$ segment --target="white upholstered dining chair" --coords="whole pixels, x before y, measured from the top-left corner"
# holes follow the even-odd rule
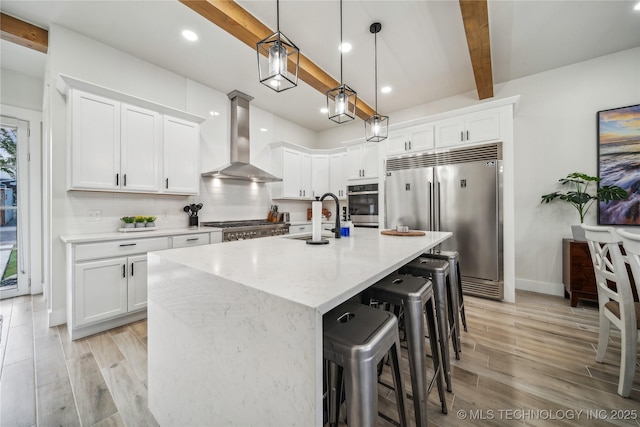
[[[611,324],[621,331],[621,353],[620,372],[618,386],[618,394],[624,397],[629,397],[636,367],[638,334],[640,304],[634,302],[633,294],[625,261],[620,248],[623,238],[613,227],[591,226],[582,224],[589,248],[594,269],[599,303],[599,334],[596,361],[602,363],[608,344]],[[640,268],[639,259],[633,253],[640,254],[640,235],[632,235],[638,239],[628,248],[624,246],[628,256],[635,259],[638,277],[640,281]],[[614,282],[616,287],[610,286],[608,282]]]

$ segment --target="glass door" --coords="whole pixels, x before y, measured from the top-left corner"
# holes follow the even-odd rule
[[[28,176],[28,122],[0,116],[0,299],[18,296],[29,293],[28,260],[28,205],[28,198],[26,180]]]

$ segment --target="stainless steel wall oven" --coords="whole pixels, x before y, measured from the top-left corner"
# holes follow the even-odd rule
[[[351,220],[356,227],[365,227],[378,228],[379,199],[378,184],[374,184],[369,184],[349,185],[347,188],[347,200],[348,212]]]

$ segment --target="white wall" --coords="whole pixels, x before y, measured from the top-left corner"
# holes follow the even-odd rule
[[[200,167],[204,171],[229,163],[229,150],[230,102],[224,94],[54,24],[49,31],[49,50],[48,61],[50,102],[47,109],[51,135],[51,180],[52,294],[50,324],[54,325],[65,322],[65,251],[59,235],[106,232],[118,229],[120,217],[139,214],[158,216],[157,226],[164,228],[186,227],[188,219],[182,208],[186,204],[200,202],[205,205],[200,214],[201,221],[214,220],[266,218],[271,201],[268,185],[247,182],[201,179],[199,197],[66,191],[67,161],[67,106],[65,97],[55,89],[57,75],[64,74],[137,97],[178,109],[206,118],[201,127],[201,150]],[[269,171],[271,166],[269,142],[285,140],[312,148],[316,143],[316,134],[251,105],[251,161]],[[102,221],[89,221],[88,209],[100,209]],[[209,111],[219,111],[219,116],[210,116]],[[299,210],[306,210],[306,204],[299,204]],[[268,132],[261,132],[259,128],[267,128]]]
[[[516,95],[521,95],[514,122],[515,218],[515,270],[517,288],[562,295],[562,267],[561,246],[562,238],[571,236],[570,225],[579,223],[576,211],[568,206],[539,205],[541,195],[556,190],[556,181],[574,170],[597,176],[596,111],[640,103],[640,47],[501,84],[495,86],[495,98],[504,98]],[[481,103],[472,92],[452,97],[398,112],[389,112],[391,125]],[[339,147],[341,141],[363,138],[361,123],[340,126],[318,135],[318,146],[325,148]],[[593,224],[597,223],[594,208],[584,222]]]
[[[34,111],[42,112],[43,86],[43,80],[11,70],[4,68],[0,70],[0,93],[2,97],[2,104]]]

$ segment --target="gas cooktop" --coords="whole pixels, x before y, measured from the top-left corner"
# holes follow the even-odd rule
[[[201,222],[199,226],[208,227],[213,227],[222,228],[222,238],[223,242],[227,242],[237,240],[241,240],[287,234],[289,233],[289,223],[280,222],[275,223],[264,220],[242,220],[238,221],[223,221]]]
[[[228,228],[239,227],[262,226],[275,226],[284,225],[284,222],[275,223],[264,220],[257,219],[255,220],[250,220],[228,221],[223,221],[201,222],[200,225],[207,227]]]

